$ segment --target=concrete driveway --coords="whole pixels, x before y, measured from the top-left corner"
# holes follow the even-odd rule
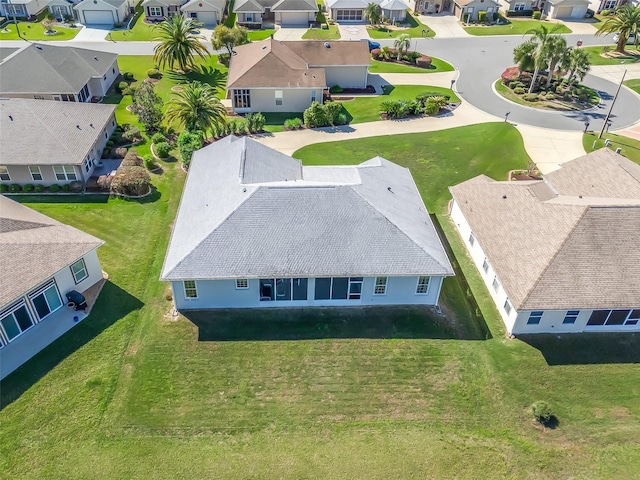
[[[80,31],[73,40],[70,40],[70,42],[106,42],[105,37],[113,30],[107,26],[100,26],[92,27],[82,26]]]
[[[306,33],[308,29],[304,28],[277,28],[274,34],[273,38],[279,41],[293,41],[302,40],[302,36]]]
[[[438,14],[420,15],[419,18],[420,22],[427,25],[436,32],[436,39],[471,37],[462,27],[455,16],[450,13],[440,13]]]
[[[370,38],[365,24],[341,24],[337,24],[342,40],[361,39],[368,39]]]

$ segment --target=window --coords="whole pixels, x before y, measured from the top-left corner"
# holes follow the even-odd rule
[[[57,310],[62,306],[62,301],[55,283],[51,283],[46,286],[29,297],[39,319],[41,320]]]
[[[494,279],[492,283],[492,286],[495,292],[497,293],[500,287],[499,281],[498,281],[496,276],[494,276]]]
[[[580,312],[579,310],[568,310],[563,320],[563,324],[574,324]]]
[[[71,271],[76,285],[88,277],[88,275],[84,259],[81,259],[76,262],[70,266]]]
[[[523,3],[516,3],[514,7],[514,11],[521,11],[525,10],[526,5]]]
[[[234,108],[250,108],[251,106],[250,94],[250,90],[246,89],[239,89],[237,90],[233,90],[233,102]]]
[[[45,97],[42,95],[34,95],[34,99],[39,100],[44,100]]]
[[[315,283],[315,291],[314,298],[317,300],[356,300],[361,298],[363,277],[333,277],[331,278],[316,278]]]
[[[336,17],[337,22],[341,20],[344,21],[358,21],[362,20],[363,9],[345,9],[343,10],[337,10]]]
[[[616,326],[625,325],[633,326],[637,325],[640,320],[640,309],[635,309],[631,310],[625,309],[623,310],[597,310],[593,311],[587,323],[587,326],[598,326],[607,325]]]
[[[275,103],[277,106],[281,106],[283,103],[283,91],[279,90],[276,90],[275,93]]]
[[[311,93],[311,102],[317,101],[317,94],[316,90],[312,90]]]
[[[253,22],[253,15],[251,14],[246,14],[246,18],[245,21],[248,22]]]
[[[488,273],[489,267],[488,260],[485,258],[483,262],[483,263],[482,267],[485,273]]]
[[[89,93],[88,84],[85,84],[85,85],[82,89],[78,94],[79,103],[80,102],[85,102],[89,97]]]
[[[625,321],[625,325],[637,325],[640,320],[640,309],[634,309],[636,310],[632,310],[626,322]]]
[[[10,181],[10,174],[9,176],[8,168],[5,166],[0,166],[0,180],[5,181]]]
[[[236,279],[236,289],[248,289],[249,287],[248,283],[248,279]]]
[[[31,327],[34,323],[23,301],[19,304],[0,314],[0,339],[2,344],[6,344],[26,330]]]
[[[468,239],[470,245],[473,246],[475,242],[475,237],[473,233],[470,233],[470,235]]]
[[[115,74],[115,68],[112,68],[112,74]]]
[[[86,172],[88,173],[91,169],[92,161],[91,163],[90,156],[87,156],[84,161],[83,164]]]
[[[35,181],[42,181],[43,179],[39,166],[29,166],[29,171],[31,175],[32,180]]]
[[[540,322],[543,315],[543,311],[531,311],[527,323],[529,325],[538,325]]]
[[[348,299],[352,300],[353,299],[361,299],[362,289],[363,277],[350,277],[348,287]]]
[[[428,276],[420,276],[418,279],[416,290],[416,294],[427,294],[429,289],[430,277]]]
[[[53,166],[53,170],[57,180],[62,181],[66,180],[70,181],[77,180],[76,172],[73,166],[65,165],[67,166]]]
[[[387,283],[388,277],[375,277],[374,295],[386,295]]]
[[[604,4],[604,10],[610,10],[615,9],[616,5],[617,7],[618,0],[607,0]]]
[[[158,17],[162,16],[162,11],[160,7],[148,7],[149,11],[149,16],[154,16]]]
[[[468,14],[472,14],[474,11],[474,7],[467,7],[466,12]]]
[[[508,316],[509,315],[512,309],[512,307],[508,299],[507,299],[504,304],[503,307]]]
[[[191,12],[190,14],[190,18],[195,19],[199,18],[197,16],[197,12]]]
[[[182,283],[184,284],[185,298],[188,299],[197,299],[198,297],[197,293],[197,289],[195,280],[186,280]]]
[[[308,278],[273,278],[271,279],[260,279],[260,301],[280,301],[303,300],[307,300],[307,292]]]
[[[108,139],[108,134],[106,130],[104,132],[105,139]]]

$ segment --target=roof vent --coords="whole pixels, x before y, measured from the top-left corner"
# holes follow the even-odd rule
[[[328,42],[324,42],[324,47],[327,48],[331,48],[330,43]]]
[[[81,130],[81,129],[80,125],[76,125],[77,129]]]
[[[267,45],[264,45],[260,48],[263,50],[265,50],[267,47]]]
[[[507,195],[503,195],[502,199],[503,197],[503,199],[507,199]]]
[[[91,122],[89,125],[91,128],[95,128],[93,124]]]
[[[395,192],[393,192],[391,187],[389,187],[391,186],[387,187],[387,190],[391,193],[393,194]]]
[[[98,61],[98,57],[94,56],[94,60],[97,61]]]
[[[9,116],[10,121],[13,121],[13,117],[14,116],[10,115]]]

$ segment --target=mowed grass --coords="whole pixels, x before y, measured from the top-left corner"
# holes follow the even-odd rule
[[[385,87],[384,94],[364,97],[356,97],[351,100],[342,101],[349,123],[361,123],[381,120],[380,115],[380,104],[386,100],[399,100],[401,99],[414,100],[417,95],[426,92],[435,92],[445,95],[449,95],[451,103],[460,101],[456,94],[450,89],[431,86],[401,85]],[[342,94],[336,94],[339,98]]]
[[[144,8],[140,2],[135,9],[135,17],[129,26],[131,28],[127,29],[114,30],[108,33],[105,38],[108,40],[117,41],[151,41],[158,37],[158,31],[154,28],[156,24],[144,23]]]
[[[391,29],[384,26],[367,26],[367,32],[371,38],[376,39],[395,38],[403,34],[407,34],[412,38],[416,37],[421,38],[433,37],[437,34],[429,26],[422,23],[408,12],[404,23],[409,24],[409,27],[401,28],[395,28]]]
[[[414,66],[381,61],[375,60],[371,60],[371,64],[369,68],[369,73],[438,73],[442,72],[453,71],[454,67],[447,62],[439,58],[431,57],[432,59],[431,68],[419,68]]]
[[[501,323],[447,216],[442,214],[448,197],[446,186],[483,172],[502,180],[510,169],[525,167],[527,160],[518,131],[504,122],[428,133],[321,144],[296,152],[308,164],[353,164],[379,154],[410,168],[423,197],[447,235],[463,276],[445,281],[442,298],[455,307],[460,323],[475,332],[473,315],[461,316],[465,291],[473,292],[492,334],[486,339],[454,339],[449,331],[410,313],[399,319],[384,311],[379,325],[363,316],[326,313],[293,319],[259,312],[243,320],[225,313],[198,319],[206,328],[170,314],[167,289],[158,279],[184,176],[176,164],[164,164],[165,174],[154,177],[157,195],[143,202],[87,197],[20,197],[27,205],[106,240],[99,252],[103,267],[112,276],[91,316],[2,383],[0,461],[4,478],[89,478],[172,478],[268,479],[275,478],[369,479],[414,478],[501,479],[508,478],[634,478],[640,468],[637,433],[640,429],[637,338],[626,334],[622,343],[600,335],[592,341],[543,339],[536,348],[520,341],[504,339]],[[561,422],[558,429],[543,431],[532,423],[525,407],[537,399],[547,399]],[[575,363],[574,351],[585,354],[601,364]],[[613,363],[611,353],[623,349],[628,355]]]
[[[270,37],[275,33],[275,29],[264,29],[262,30],[249,30],[248,32],[248,36],[249,40],[254,41],[258,41],[263,40]]]
[[[18,28],[23,39],[30,41],[64,41],[72,39],[78,34],[81,29],[80,27],[74,28],[69,28],[57,25],[52,28],[58,33],[51,35],[45,35],[46,29],[42,26],[40,22],[34,22],[18,21]],[[0,31],[0,40],[21,40],[14,22],[6,25],[3,29],[8,30],[7,32]]]
[[[640,164],[640,141],[632,138],[607,132],[603,133],[602,137],[598,139],[599,132],[589,133],[583,135],[583,146],[586,152],[588,153],[597,149],[605,148],[605,140],[610,140],[610,144],[609,148],[614,151],[618,148],[622,149],[620,153],[636,163]]]
[[[341,36],[338,27],[334,25],[328,25],[328,29],[316,28],[308,29],[306,33],[302,37],[303,39],[308,40],[337,40],[341,38]]]
[[[504,25],[480,26],[463,26],[464,30],[471,35],[479,36],[494,35],[525,35],[529,30],[536,29],[544,25],[547,29],[551,30],[555,33],[561,34],[572,33],[572,30],[562,24],[556,24],[544,21],[534,20],[523,20],[515,18],[508,19],[511,23]]]
[[[632,80],[624,81],[624,85],[636,92],[638,94],[640,94],[640,79],[636,79]]]
[[[636,62],[640,61],[640,47],[631,45],[627,45],[625,48],[625,54],[619,54],[615,53],[615,45],[583,47],[589,54],[589,58],[591,65],[599,66],[604,65],[616,65],[636,63]],[[606,57],[602,55],[606,53]]]

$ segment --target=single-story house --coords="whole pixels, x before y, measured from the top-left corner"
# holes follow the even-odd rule
[[[542,8],[542,13],[551,19],[557,19],[584,18],[590,5],[589,0],[547,0]]]
[[[180,7],[180,9],[184,17],[193,19],[208,27],[214,27],[220,22],[223,16],[226,4],[226,0],[190,0]]]
[[[39,99],[44,100],[56,100],[66,102],[89,102],[94,97],[104,97],[119,73],[116,54],[73,47],[63,47],[46,44],[38,44],[30,43],[28,46],[5,57],[0,63],[0,93],[2,97]]]
[[[348,88],[366,88],[370,61],[368,45],[366,41],[351,42],[293,41],[287,42],[268,39],[236,47],[236,54],[231,57],[227,81],[227,96],[232,99],[233,110],[239,113],[256,112],[300,112],[308,108],[313,101],[323,102],[323,92],[330,87],[336,85]]]
[[[499,12],[500,4],[497,0],[453,0],[451,7],[454,14],[458,19],[464,22],[473,21],[477,21],[479,12],[486,11],[488,16],[495,16]]]
[[[187,2],[184,0],[143,0],[141,4],[144,10],[145,20],[156,22],[162,21],[166,17],[170,17],[179,14],[181,14],[180,7]]]
[[[356,166],[302,166],[301,162],[246,137],[229,136],[194,153],[160,278],[171,283],[177,310],[227,308],[390,305],[401,304],[436,305],[444,277],[454,274],[446,253],[408,169],[378,157]]]
[[[78,13],[74,7],[82,0],[50,0],[48,4],[48,8],[51,13],[57,20],[62,21],[66,18],[70,17],[75,20],[78,20]]]
[[[328,17],[338,22],[345,23],[362,23],[367,21],[363,16],[364,11],[369,3],[375,3],[380,5],[384,18],[388,19],[394,22],[403,22],[406,18],[406,13],[409,6],[404,0],[325,0]]]
[[[531,11],[539,6],[540,0],[502,0],[502,4],[503,10],[511,12]]]
[[[116,125],[114,114],[115,105],[70,103],[47,100],[15,99],[0,99],[0,143],[3,147],[0,157],[0,184],[28,184],[48,186],[52,184],[62,184],[78,181],[86,182],[90,177],[101,156],[106,144]]]
[[[594,331],[640,331],[640,166],[606,147],[564,164],[560,169],[546,175],[540,181],[496,181],[482,175],[450,188],[453,198],[450,211],[451,217],[510,334],[567,333]]]
[[[46,8],[49,2],[48,0],[3,0],[0,4],[0,16],[10,18],[16,17],[17,18],[24,18],[35,17],[38,13]]]
[[[83,0],[72,8],[76,9],[78,21],[85,25],[111,27],[124,24],[129,15],[134,14],[135,0]]]
[[[0,379],[4,378],[87,316],[87,311],[70,309],[66,295],[73,291],[83,294],[89,302],[93,302],[99,291],[103,275],[96,251],[104,242],[99,239],[28,208],[4,196],[0,196],[0,260],[2,267],[0,278]],[[92,288],[91,299],[86,292]]]
[[[633,5],[634,3],[633,1],[623,0],[590,0],[590,4],[589,8],[595,12],[599,13],[604,10],[614,10],[620,6],[624,5],[628,3]]]
[[[269,27],[273,25],[279,25],[283,27],[302,27],[309,28],[309,23],[315,21],[318,10],[318,6],[315,0],[239,0],[234,4],[233,11],[237,15],[236,20],[237,24],[251,28]]]

